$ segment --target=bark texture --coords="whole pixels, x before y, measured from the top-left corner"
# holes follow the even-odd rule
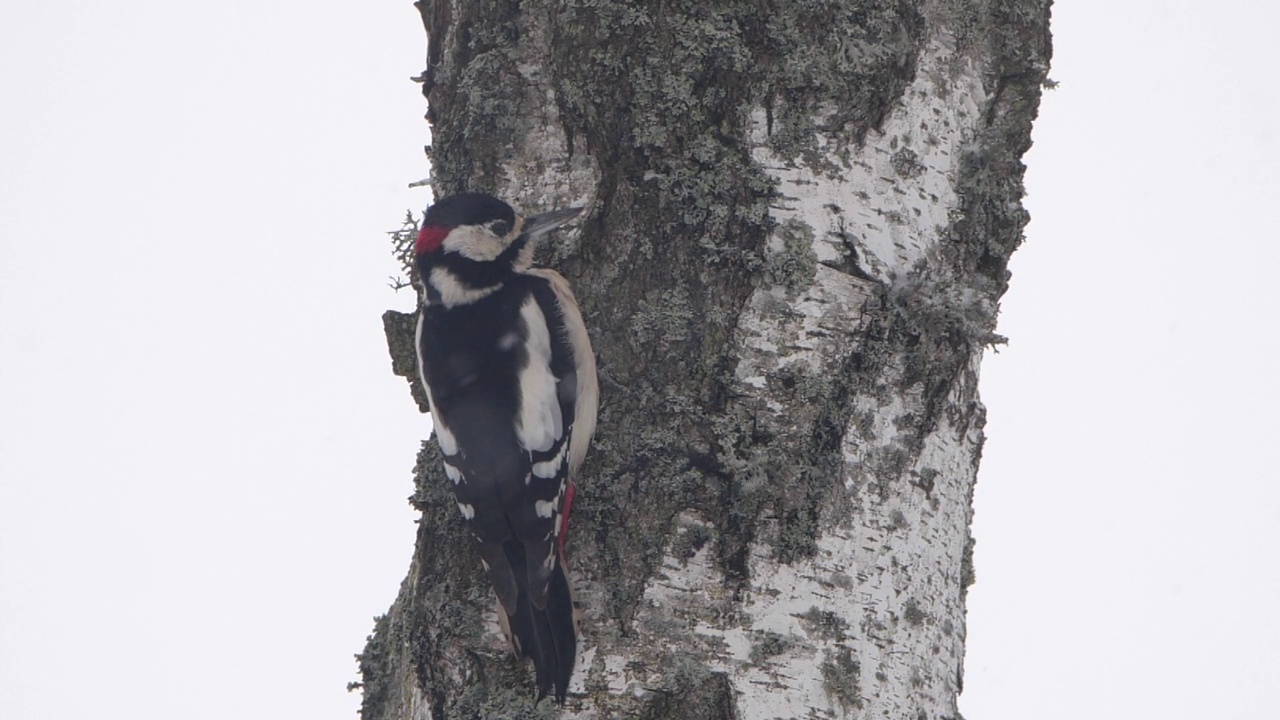
[[[983,348],[992,342],[1008,263],[1025,226],[1021,165],[1049,60],[1049,0],[696,0],[628,4],[608,1],[422,0],[420,8],[430,41],[423,87],[435,144],[429,150],[437,196],[466,189],[489,191],[530,212],[582,204],[586,218],[540,251],[573,282],[601,362],[602,406],[597,438],[584,469],[569,538],[570,558],[585,616],[583,649],[564,716],[588,718],[953,718],[962,681],[966,589],[972,581],[971,498],[983,440],[977,376]],[[549,703],[534,708],[530,669],[517,665],[498,638],[492,596],[453,505],[434,443],[424,443],[418,457],[414,502],[422,512],[414,558],[399,596],[361,654],[365,720],[543,717],[559,712]],[[390,311],[384,319],[396,373],[414,381],[411,316]]]

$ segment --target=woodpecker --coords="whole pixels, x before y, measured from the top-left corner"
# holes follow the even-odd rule
[[[415,266],[423,289],[416,341],[420,378],[427,393],[436,436],[459,510],[479,545],[482,562],[498,598],[500,619],[516,654],[534,660],[539,701],[552,692],[557,703],[563,704],[576,657],[577,627],[563,549],[575,479],[595,428],[599,392],[594,356],[580,311],[567,281],[555,271],[532,265],[537,238],[579,215],[581,207],[523,217],[504,201],[482,193],[462,193],[439,200],[426,211],[415,246]]]

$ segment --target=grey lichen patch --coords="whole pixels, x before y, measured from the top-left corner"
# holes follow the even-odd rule
[[[914,626],[919,626],[923,624],[928,615],[923,611],[915,598],[909,598],[904,605],[903,610],[903,619],[910,624]]]
[[[632,331],[635,342],[635,348],[639,351],[664,353],[687,340],[695,314],[687,294],[681,287],[672,287],[655,299],[642,301],[632,317]]]
[[[890,532],[901,530],[907,527],[908,523],[904,514],[901,510],[895,509],[890,512],[889,521],[887,528]]]
[[[891,157],[890,162],[896,173],[903,178],[914,178],[925,172],[925,166],[920,162],[918,154],[909,147],[901,147]]]
[[[642,713],[636,716],[641,720],[736,720],[737,715],[733,688],[726,673],[711,671],[703,662],[682,654],[670,660],[660,688],[650,698]]]
[[[972,288],[997,300],[1006,290],[1009,278],[1008,260],[1023,238],[1023,230],[1030,217],[1020,202],[1024,194],[1022,157],[1031,145],[1030,129],[1038,111],[1042,85],[1047,78],[1051,47],[1046,0],[1041,5],[1011,0],[987,0],[991,35],[987,39],[994,51],[984,81],[992,90],[985,115],[985,123],[967,155],[962,158],[956,192],[962,200],[948,233],[956,253],[953,260],[958,276],[967,278]]]
[[[773,231],[773,238],[766,256],[766,274],[772,282],[785,288],[791,297],[813,284],[818,262],[814,249],[815,235],[812,226],[799,220],[791,219],[778,224]]]
[[[788,651],[792,645],[792,641],[782,635],[771,632],[758,632],[754,633],[749,658],[751,663],[757,665],[763,664],[773,657]]]
[[[929,7],[928,18],[930,24],[945,28],[944,32],[951,37],[956,47],[957,55],[962,55],[971,49],[976,40],[980,40],[986,29],[984,25],[986,13],[990,12],[989,8],[990,0],[975,0],[974,2],[954,3],[936,3]]]
[[[414,346],[417,315],[390,310],[383,314],[382,319],[389,352],[391,357],[393,374],[406,379],[410,386],[411,394],[420,411],[424,413],[429,412],[429,405],[425,391],[418,376],[417,365],[417,352]]]
[[[849,648],[844,646],[838,646],[827,653],[820,667],[824,690],[828,696],[846,712],[850,712],[863,708],[863,701],[860,691],[860,665]]]
[[[473,718],[488,720],[552,720],[560,715],[553,702],[548,699],[535,705],[534,696],[525,679],[509,672],[506,677],[494,678],[492,682],[481,684],[477,683],[466,686],[449,708],[446,717]]]
[[[390,238],[392,247],[392,255],[400,266],[401,272],[400,276],[391,278],[391,287],[398,291],[412,286],[415,271],[413,267],[413,249],[419,230],[418,222],[411,211],[407,211],[400,228],[387,233]]]
[[[431,42],[428,66],[422,77],[423,91],[429,102],[428,115],[436,142],[430,150],[434,187],[441,196],[464,190],[496,190],[511,152],[523,82],[517,67],[520,2],[513,0],[478,0],[464,4],[420,3]]]
[[[961,560],[961,569],[960,567],[962,593],[967,594],[968,588],[976,582],[976,570],[974,564],[974,548],[977,540],[969,533],[966,538]]]
[[[658,613],[642,613],[637,622],[638,627],[645,633],[651,636],[662,637],[668,637],[686,626],[670,614]],[[655,576],[661,579],[663,575],[659,574]]]
[[[823,610],[814,605],[805,613],[798,616],[806,632],[817,638],[842,643],[846,638],[849,624],[846,620],[830,610]]]
[[[652,193],[659,212],[654,216],[666,231],[697,227],[714,248],[725,232],[744,221],[757,226],[764,224],[767,210],[758,201],[743,205],[742,189],[763,201],[770,189],[766,178],[735,142],[742,111],[741,101],[751,79],[751,48],[746,32],[751,13],[737,3],[689,3],[660,9],[639,4],[579,0],[563,4],[553,44],[556,48],[557,96],[563,117],[571,134],[585,136],[589,147],[613,166],[639,175],[628,179],[642,192]],[[734,243],[739,253],[750,248]],[[620,98],[626,113],[618,113]]]
[[[857,3],[825,1],[792,5],[775,5],[761,31],[759,49],[760,63],[772,71],[762,74],[764,105],[769,112],[770,148],[782,158],[803,161],[813,169],[830,164],[825,150],[820,149],[819,134],[836,141],[836,146],[850,147],[861,141],[868,131],[880,124],[914,75],[916,57],[925,27],[918,3],[912,0],[865,0]]]
[[[678,532],[672,542],[671,553],[673,558],[685,564],[707,545],[713,538],[713,533],[709,526],[701,524],[688,524]]]
[[[361,716],[373,720],[383,717],[386,705],[394,690],[393,682],[396,675],[394,666],[397,659],[396,652],[399,646],[399,639],[393,629],[390,614],[375,618],[374,630],[367,640],[364,650],[356,656],[362,681],[348,684],[348,691],[362,690]]]
[[[924,492],[928,496],[932,495],[937,480],[940,476],[941,472],[933,468],[926,467],[918,470],[912,480],[912,484]]]
[[[994,286],[981,275],[971,277],[960,272],[964,253],[958,246],[949,244],[939,247],[930,263],[921,262],[907,273],[895,279],[888,296],[904,319],[914,330],[938,337],[953,336],[977,349],[1002,343],[1003,339],[994,333],[998,306]]]

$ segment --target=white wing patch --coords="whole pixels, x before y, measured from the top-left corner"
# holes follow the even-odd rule
[[[557,454],[550,459],[542,462],[534,463],[532,467],[532,474],[543,479],[550,479],[556,477],[564,458],[566,448],[569,443],[564,443]]]
[[[551,518],[555,512],[556,506],[556,501],[551,501],[539,500],[535,502],[535,510],[538,517],[547,518]]]
[[[524,450],[546,452],[563,434],[563,420],[557,392],[557,380],[550,370],[551,356],[550,334],[545,318],[535,299],[530,296],[521,307],[521,316],[527,330],[525,346],[527,353],[527,364],[520,372],[519,382],[521,406],[516,429],[517,436]]]
[[[567,281],[555,271],[544,268],[527,269],[527,274],[545,279],[554,292],[575,358],[576,374],[572,391],[576,402],[569,453],[569,475],[574,477],[582,464],[595,429],[599,392],[595,360],[586,328]]]
[[[439,414],[433,410],[432,413],[433,426],[442,452],[446,457],[451,457],[457,454],[458,450],[456,439],[452,433],[440,420]]]
[[[443,463],[447,477],[456,485],[460,484],[463,480],[463,476],[458,468],[447,462]]]

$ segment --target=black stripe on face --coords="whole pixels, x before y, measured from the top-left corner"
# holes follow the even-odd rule
[[[416,260],[416,268],[421,279],[427,285],[430,294],[429,280],[433,269],[439,267],[445,269],[457,280],[468,289],[478,290],[490,288],[503,284],[515,274],[514,265],[528,241],[528,237],[523,235],[518,237],[500,254],[492,261],[478,261],[467,258],[457,253],[438,251],[418,256]]]

